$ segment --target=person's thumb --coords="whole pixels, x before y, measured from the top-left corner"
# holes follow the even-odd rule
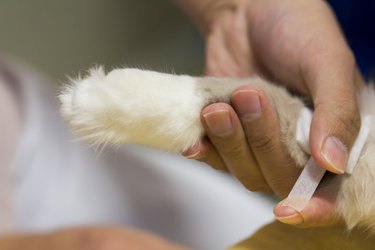
[[[313,64],[306,75],[306,82],[312,97],[314,106],[314,113],[310,133],[310,145],[311,153],[318,165],[334,173],[341,174],[345,172],[346,167],[350,151],[360,129],[360,116],[357,104],[356,95],[357,97],[356,87],[361,80],[355,66],[355,62],[350,53],[347,56],[345,53],[333,56],[328,56],[319,60]]]

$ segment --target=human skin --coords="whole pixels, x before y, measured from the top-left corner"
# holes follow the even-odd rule
[[[95,226],[90,227],[85,227],[66,229],[54,232],[25,234],[14,234],[7,236],[0,237],[0,249],[13,250],[63,250],[67,249],[72,250],[108,250],[135,249],[166,250],[181,250],[185,248],[169,242],[154,235],[139,231],[115,227]]]
[[[206,38],[206,73],[211,76],[234,77],[245,77],[257,74],[287,87],[309,98],[314,108],[314,113],[310,136],[310,149],[315,161],[322,167],[336,174],[342,174],[345,169],[350,149],[357,135],[360,125],[360,121],[356,98],[356,93],[364,84],[356,66],[354,57],[343,36],[332,12],[326,2],[318,0],[218,0],[178,0],[179,4],[191,15]],[[202,118],[208,137],[183,155],[202,161],[216,168],[228,171],[236,177],[251,191],[281,192],[274,189],[278,174],[278,165],[294,165],[280,139],[280,134],[276,112],[261,90],[246,85],[233,93],[230,105],[219,103],[208,106],[202,112]],[[284,223],[307,226],[318,226],[332,223],[336,190],[325,190],[316,194],[304,210],[300,214],[292,208],[278,205],[274,211],[276,217]],[[296,180],[295,175],[284,180],[285,187],[291,187]]]

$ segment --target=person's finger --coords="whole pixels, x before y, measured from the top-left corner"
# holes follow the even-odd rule
[[[226,34],[225,39],[227,49],[230,51],[234,61],[236,62],[238,73],[235,77],[245,77],[253,75],[258,72],[251,46],[251,41],[249,35],[248,36],[249,24],[247,18],[247,10],[243,8],[238,8],[235,13],[227,13],[227,16],[223,17],[225,23],[221,26],[225,29]]]
[[[238,77],[244,77],[252,75],[258,72],[258,68],[251,46],[251,42],[248,33],[248,23],[245,9],[240,8],[236,10],[236,13],[228,12],[222,15],[212,26],[206,38],[206,74],[211,76]]]
[[[269,191],[269,187],[265,181],[264,177],[255,160],[247,144],[245,136],[242,127],[238,118],[232,107],[224,103],[217,103],[206,107],[202,112],[202,118],[203,124],[207,132],[208,137],[219,153],[228,169],[245,187],[252,191]]]
[[[266,180],[277,195],[284,197],[291,189],[302,169],[297,167],[289,155],[281,139],[278,116],[273,106],[269,101],[265,93],[259,87],[253,86],[243,86],[236,90],[232,95],[232,103],[239,116],[249,145],[258,165],[259,165]]]
[[[328,178],[323,181],[323,186],[321,184],[309,202],[306,206],[301,212],[297,212],[291,205],[295,201],[285,199],[275,206],[274,213],[277,219],[282,222],[286,224],[294,225],[300,227],[325,226],[331,225],[336,223],[340,220],[335,214],[335,202],[337,195],[339,185],[335,185],[335,183],[330,183],[332,180],[332,178]],[[324,185],[328,183],[328,185]]]
[[[221,29],[210,33],[206,39],[206,56],[205,71],[206,75],[211,76],[218,76],[227,77],[231,76],[234,77],[238,75],[238,70],[237,65],[233,59],[231,53],[226,46],[226,38]]]
[[[355,81],[357,80],[357,76],[354,57],[348,50],[332,50],[316,55],[303,69],[303,74],[308,87],[313,99],[315,109],[311,127],[310,138],[310,144],[311,152],[318,165],[332,172],[340,174],[345,172],[350,150],[358,133],[360,126],[360,118],[359,111],[357,106]]]
[[[332,200],[325,197],[314,195],[307,205],[305,209],[300,213],[288,206],[284,206],[282,202],[277,205],[274,209],[274,213],[277,219],[282,222],[286,224],[302,227],[322,226],[326,226],[334,223],[334,218],[335,218],[333,213],[334,209],[334,203]]]
[[[188,150],[181,153],[182,155],[183,156],[189,159],[197,160],[205,163],[217,170],[228,172],[228,170],[220,155],[212,144],[207,138],[203,138],[202,140]]]

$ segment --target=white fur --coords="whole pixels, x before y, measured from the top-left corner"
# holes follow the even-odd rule
[[[90,70],[90,76],[82,80],[76,80],[64,90],[60,97],[63,104],[61,110],[71,126],[87,139],[94,142],[129,143],[142,144],[167,150],[178,151],[185,149],[196,143],[201,136],[203,129],[199,120],[200,109],[203,105],[203,99],[195,95],[195,79],[188,76],[181,76],[177,80],[167,75],[149,71],[143,71],[132,69],[114,70],[106,76],[102,68]]]
[[[72,80],[71,84],[65,87],[60,97],[62,103],[61,112],[71,126],[75,130],[86,139],[94,143],[132,143],[141,144],[174,152],[179,152],[193,146],[204,134],[203,128],[200,121],[200,113],[203,107],[214,102],[229,102],[231,93],[239,86],[250,84],[259,86],[266,92],[275,107],[278,114],[283,142],[291,155],[298,165],[304,165],[307,160],[307,156],[297,143],[295,137],[296,121],[303,104],[301,100],[290,95],[285,89],[273,85],[259,78],[242,79],[204,78],[172,75],[134,69],[116,69],[106,75],[101,67],[90,71],[88,76],[84,79]],[[359,224],[368,226],[375,231],[375,127],[373,127],[352,176],[347,175],[335,176],[330,182],[326,188],[340,188],[338,194],[336,212],[347,224],[350,229]],[[359,95],[361,115],[375,115],[375,92],[373,88],[369,87]]]
[[[358,162],[352,174],[352,175],[335,176],[337,182],[341,182],[341,186],[337,200],[337,212],[345,221],[349,228],[352,228],[357,225],[365,225],[375,234],[375,124],[373,123],[368,137]],[[375,91],[373,86],[369,86],[360,93],[358,100],[362,118],[367,115],[372,116],[372,121],[374,121],[375,115]]]
[[[293,100],[283,89],[269,84],[258,78],[243,80],[208,78],[200,78],[182,75],[179,76],[135,69],[115,69],[106,76],[102,68],[91,69],[87,78],[72,80],[70,85],[66,86],[59,98],[62,103],[61,112],[72,128],[87,140],[96,143],[128,143],[141,144],[174,152],[180,152],[187,149],[197,143],[204,133],[200,120],[200,113],[203,107],[210,103],[220,101],[229,103],[230,95],[234,89],[242,85],[251,84],[259,85],[263,88],[279,89],[274,97],[276,101],[281,98]],[[295,100],[293,105],[297,107],[295,114],[303,104]],[[280,103],[287,103],[281,99]]]

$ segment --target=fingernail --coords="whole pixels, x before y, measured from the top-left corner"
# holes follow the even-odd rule
[[[298,225],[303,223],[304,221],[304,220],[300,213],[299,213],[294,209],[290,207],[286,206],[282,206],[283,212],[282,210],[283,216],[276,216],[275,218],[283,223],[291,225]]]
[[[199,151],[198,151],[191,153],[186,153],[188,154],[183,153],[182,155],[186,158],[194,160],[198,160],[202,158],[201,156],[201,152]]]
[[[201,159],[202,157],[201,151],[199,149],[199,144],[200,143],[194,145],[194,146],[187,150],[181,153],[181,155],[185,157],[185,158],[197,160]]]
[[[233,127],[232,122],[230,118],[229,113],[227,110],[218,110],[213,112],[205,114],[203,116],[209,128],[214,135],[219,136],[225,136],[230,134],[233,133]]]
[[[237,106],[237,110],[242,119],[251,120],[255,119],[259,117],[261,113],[261,105],[259,96],[257,92],[252,90],[242,90],[235,92],[233,95],[233,100]]]
[[[332,169],[332,172],[340,174],[343,174],[345,171],[348,159],[348,152],[347,148],[338,138],[332,136],[328,137],[327,137],[322,147],[321,153],[323,157],[328,164]]]

